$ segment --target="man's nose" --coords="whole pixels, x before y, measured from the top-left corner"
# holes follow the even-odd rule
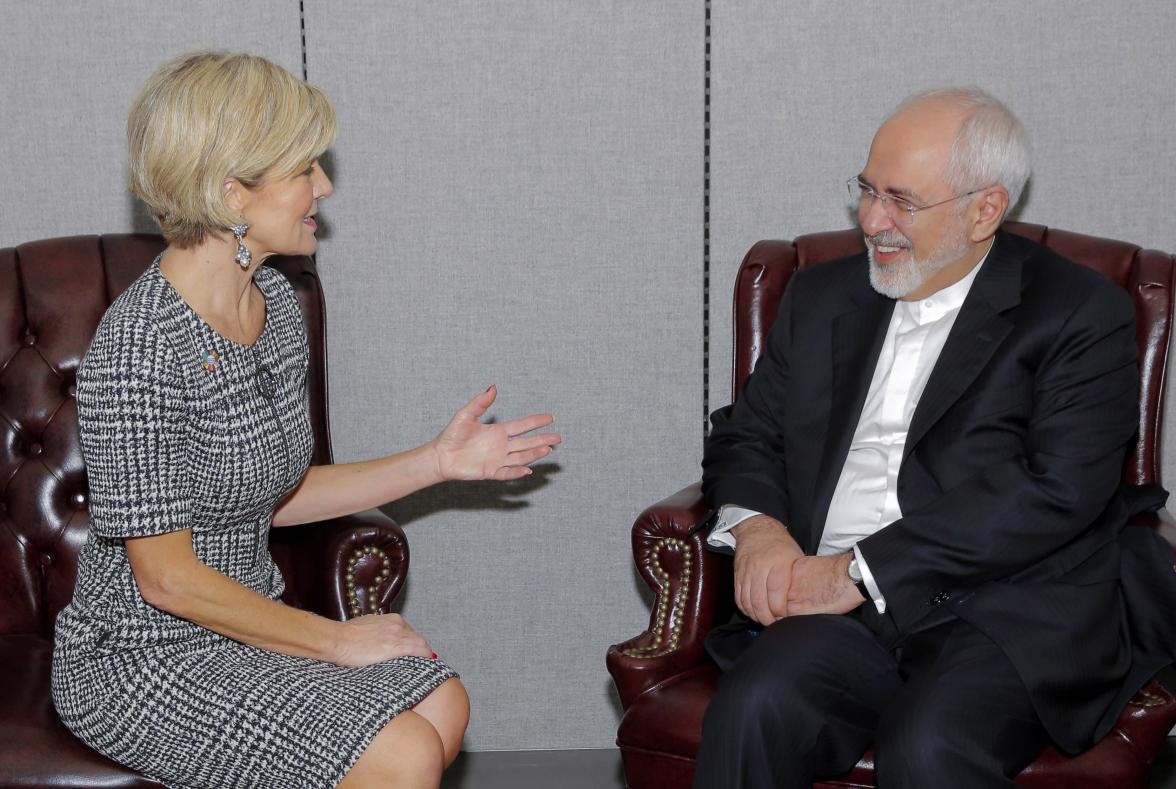
[[[866,235],[871,235],[894,228],[895,224],[889,214],[884,208],[882,200],[876,198],[862,202],[858,212],[859,225]]]

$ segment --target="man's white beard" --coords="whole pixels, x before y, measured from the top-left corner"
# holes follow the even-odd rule
[[[878,293],[894,299],[901,299],[920,288],[930,278],[963,256],[968,248],[968,242],[962,232],[957,235],[953,233],[946,234],[926,259],[920,260],[914,255],[912,243],[894,229],[866,237],[869,265],[869,277],[871,285]],[[906,257],[884,265],[876,263],[874,245],[907,248]]]

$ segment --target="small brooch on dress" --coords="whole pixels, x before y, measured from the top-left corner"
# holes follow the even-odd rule
[[[211,372],[217,369],[221,360],[219,354],[214,350],[211,349],[204,352],[201,358],[201,362],[204,369]]]

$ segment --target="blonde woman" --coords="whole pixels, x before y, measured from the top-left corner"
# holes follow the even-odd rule
[[[306,402],[307,344],[294,294],[282,274],[258,265],[271,255],[315,252],[316,212],[333,187],[317,160],[335,139],[335,115],[324,94],[261,57],[198,52],[169,62],[148,80],[129,116],[130,187],[155,217],[169,245],[149,269],[116,300],[104,317],[78,375],[79,423],[91,490],[91,533],[80,559],[75,596],[57,620],[52,697],[63,722],[85,743],[115,760],[173,787],[438,787],[442,770],[457,754],[468,719],[468,697],[454,673],[400,616],[367,616],[339,623],[279,603],[283,581],[266,547],[269,528],[316,521],[370,508],[446,479],[518,479],[560,442],[557,434],[530,434],[553,421],[546,413],[492,426],[478,421],[497,394],[492,386],[459,411],[435,440],[406,452],[360,463],[308,468],[312,440]]]

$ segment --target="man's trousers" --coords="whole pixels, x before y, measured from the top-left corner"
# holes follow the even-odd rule
[[[888,648],[856,613],[846,616],[823,615],[786,617],[763,630],[724,672],[705,717],[694,786],[698,789],[808,789],[815,780],[846,773],[872,743],[875,749],[877,782],[880,789],[915,787],[964,789],[1014,786],[1011,778],[1036,757],[1047,744],[1047,736],[1012,665],[993,642],[966,622],[955,619],[925,629]]]

